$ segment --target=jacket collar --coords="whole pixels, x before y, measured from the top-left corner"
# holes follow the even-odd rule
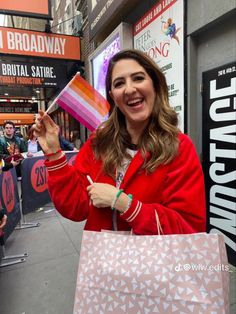
[[[141,169],[144,163],[144,157],[143,159],[140,149],[131,161],[124,176],[123,180],[121,184],[121,188],[125,189],[125,188],[130,181],[131,180],[135,180],[135,174],[142,171],[146,171],[142,169]],[[150,156],[150,153],[146,153],[146,158],[147,160]]]

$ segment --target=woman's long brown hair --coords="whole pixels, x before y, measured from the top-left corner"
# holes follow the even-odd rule
[[[125,117],[115,104],[109,93],[112,83],[112,74],[114,66],[118,61],[125,59],[133,59],[141,65],[152,79],[153,85],[156,92],[156,98],[152,113],[150,117],[149,123],[139,139],[138,147],[141,151],[144,161],[143,168],[149,173],[153,172],[159,165],[168,163],[177,155],[179,143],[178,138],[179,129],[177,128],[178,121],[176,112],[170,106],[168,98],[168,89],[165,77],[154,61],[150,59],[147,55],[137,50],[123,50],[112,57],[109,63],[106,79],[106,91],[107,99],[111,106],[111,114],[108,120],[103,123],[96,131],[93,141],[93,148],[96,158],[103,160],[104,172],[113,176],[115,169],[120,166],[125,158],[131,158],[126,151],[128,145],[131,141],[131,137],[127,131]]]

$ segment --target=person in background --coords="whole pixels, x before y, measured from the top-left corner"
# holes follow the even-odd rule
[[[27,152],[27,157],[33,157],[38,151],[42,150],[40,145],[37,139],[34,135],[34,129],[31,127],[28,131]]]
[[[79,136],[80,135],[79,131],[75,131],[77,130],[73,131],[72,131],[70,135],[71,141],[74,145],[74,147],[77,149],[75,150],[79,150],[81,148],[82,144],[82,143]]]
[[[15,135],[15,124],[11,121],[6,121],[3,125],[4,136],[0,138],[0,154],[2,154],[4,159],[5,159],[9,156],[13,156],[27,151],[27,146],[24,140],[16,136]],[[20,162],[16,165],[16,169],[17,175],[19,178],[21,176],[20,171]]]
[[[94,231],[109,230],[132,230],[133,234],[144,235],[156,235],[161,228],[163,234],[185,234],[205,231],[206,214],[204,180],[201,164],[193,144],[189,137],[181,132],[178,128],[177,114],[170,106],[168,96],[168,88],[165,77],[154,61],[145,54],[137,50],[123,50],[114,55],[109,62],[106,80],[106,90],[107,98],[112,107],[112,111],[108,120],[102,123],[90,137],[77,154],[74,166],[68,165],[65,155],[61,152],[58,138],[59,128],[49,116],[41,110],[35,125],[35,133],[45,154],[45,162],[48,172],[48,185],[51,197],[57,210],[65,217],[74,221],[86,220],[85,229]]]
[[[24,140],[15,135],[15,124],[11,121],[6,121],[3,125],[3,129],[4,133],[3,137],[0,137],[0,153],[5,155],[7,156],[24,152],[26,152],[27,148],[27,146]]]

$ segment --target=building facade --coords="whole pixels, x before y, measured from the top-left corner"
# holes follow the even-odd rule
[[[224,235],[230,264],[235,265],[235,207],[236,199],[235,178],[236,140],[235,136],[236,126],[235,100],[236,96],[236,3],[232,0],[223,1],[219,0],[186,0],[132,1],[88,0],[86,6],[85,1],[77,1],[76,5],[83,15],[83,59],[85,63],[85,71],[87,80],[96,87],[96,72],[100,66],[97,60],[102,56],[104,66],[108,54],[113,53],[117,47],[116,36],[120,36],[119,49],[133,47],[142,50],[151,56],[163,70],[166,75],[170,99],[182,122],[180,128],[191,137],[202,162],[206,186],[207,208],[207,231]],[[173,25],[172,36],[168,36],[172,30],[164,28],[168,22]],[[131,33],[127,28],[127,24],[131,28]]]

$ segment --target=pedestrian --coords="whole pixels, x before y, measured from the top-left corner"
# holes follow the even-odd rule
[[[158,224],[164,234],[175,234],[201,232],[205,232],[205,199],[203,174],[200,162],[193,144],[188,136],[180,132],[177,126],[178,121],[176,112],[170,107],[168,96],[168,89],[165,77],[154,61],[142,52],[135,50],[123,50],[112,57],[109,63],[106,79],[106,90],[107,98],[112,107],[111,114],[108,120],[102,123],[86,142],[78,153],[74,166],[68,166],[65,155],[61,151],[58,139],[59,128],[48,115],[41,111],[35,125],[35,131],[46,158],[45,164],[48,170],[48,185],[51,197],[57,210],[65,217],[75,221],[87,220],[84,229],[97,231],[106,230],[132,230],[133,234],[146,235],[158,234]]]
[[[71,131],[70,137],[71,141],[73,144],[75,148],[75,150],[79,150],[80,149],[82,145],[81,145],[82,143],[80,137],[80,132],[77,130],[73,130],[75,131]]]
[[[24,140],[15,135],[15,124],[11,121],[6,121],[3,125],[4,136],[0,138],[0,153],[1,155],[2,153],[4,161],[7,158],[12,156],[11,161],[12,159],[15,161],[19,160],[19,162],[23,158],[21,154],[22,152],[26,152],[27,150],[27,146]],[[20,167],[20,162],[16,164],[16,168],[17,176],[21,178]]]
[[[34,130],[32,126],[28,131],[28,135],[27,148],[27,157],[32,157],[38,152],[42,150],[40,145],[38,141],[36,136],[34,134]]]

